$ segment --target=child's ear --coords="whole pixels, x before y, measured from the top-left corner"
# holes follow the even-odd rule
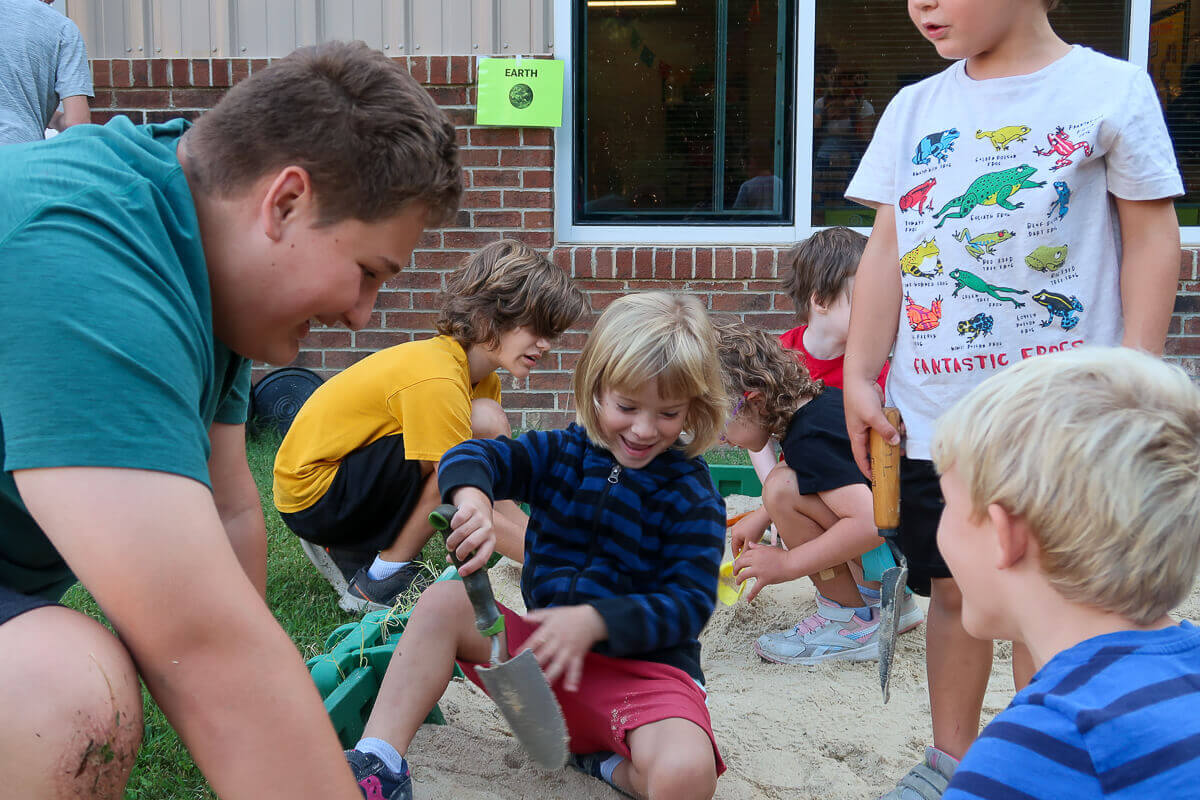
[[[1028,525],[1023,518],[1014,515],[997,503],[988,505],[987,512],[995,538],[996,568],[1005,569],[1015,566],[1023,560],[1029,548],[1031,533]]]
[[[316,209],[315,198],[310,174],[304,168],[294,165],[289,165],[281,169],[269,182],[259,208],[260,222],[267,236],[276,242],[281,238],[286,225],[308,214],[314,214]]]
[[[827,312],[828,306],[814,293],[810,294],[809,303],[810,312],[813,311]]]

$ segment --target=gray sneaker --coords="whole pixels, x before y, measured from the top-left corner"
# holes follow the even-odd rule
[[[374,560],[375,552],[366,553],[336,548],[323,547],[300,538],[301,549],[321,575],[334,589],[340,598],[345,596],[348,585],[360,566]]]
[[[882,796],[879,800],[940,800],[954,774],[959,762],[954,758],[932,746],[926,746],[923,763],[915,766],[900,780],[896,788]]]
[[[362,567],[354,574],[338,605],[345,610],[353,612],[360,612],[391,609],[399,603],[404,595],[417,594],[430,584],[431,580],[420,562],[408,562],[390,577],[377,580],[370,578],[367,565]]]
[[[817,594],[817,611],[789,630],[761,635],[755,642],[755,651],[763,659],[774,663],[797,665],[814,665],[825,661],[838,660],[864,661],[879,658],[878,635],[880,614],[873,608],[870,620],[861,620],[852,609],[840,607]]]

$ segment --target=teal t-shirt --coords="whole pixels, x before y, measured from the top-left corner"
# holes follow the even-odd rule
[[[140,127],[119,116],[105,126],[78,126],[46,142],[12,145],[0,149],[0,373],[0,583],[21,592],[57,598],[75,579],[24,507],[11,474],[18,469],[77,466],[133,468],[180,474],[208,485],[209,424],[245,422],[249,391],[249,363],[214,338],[208,277],[192,197],[176,155],[176,146],[189,124],[182,120]]]

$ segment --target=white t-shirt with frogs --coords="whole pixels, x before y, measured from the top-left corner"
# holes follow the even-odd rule
[[[1160,106],[1145,70],[1077,45],[1069,53],[1036,73],[974,81],[960,60],[939,74],[902,89],[887,107],[845,196],[860,203],[894,205],[903,285],[902,309],[887,391],[906,423],[908,456],[928,460],[933,423],[950,405],[991,374],[1030,356],[1088,344],[1119,345],[1123,329],[1119,287],[1120,232],[1114,199],[1147,200],[1181,196],[1183,187]]]

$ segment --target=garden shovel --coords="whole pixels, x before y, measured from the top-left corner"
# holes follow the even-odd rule
[[[480,569],[462,579],[475,614],[476,627],[481,634],[491,640],[490,668],[477,667],[476,672],[491,698],[496,703],[516,738],[536,765],[545,769],[560,769],[566,764],[568,735],[561,709],[532,651],[526,649],[514,658],[509,659],[503,634],[505,629],[504,618],[498,610],[486,569]],[[454,505],[445,504],[437,507],[428,517],[432,526],[446,538],[452,533],[450,523],[457,510]],[[450,557],[457,568],[462,564],[451,550]]]
[[[870,449],[874,516],[879,535],[886,541],[898,566],[892,566],[884,571],[881,578],[881,617],[878,635],[879,647],[879,672],[884,704],[889,701],[889,682],[891,665],[895,650],[901,606],[900,600],[908,577],[908,562],[896,544],[900,513],[899,469],[900,455],[899,445],[889,445],[878,432],[872,429],[870,433]],[[898,409],[885,407],[884,413],[889,423],[898,428],[900,420]]]

